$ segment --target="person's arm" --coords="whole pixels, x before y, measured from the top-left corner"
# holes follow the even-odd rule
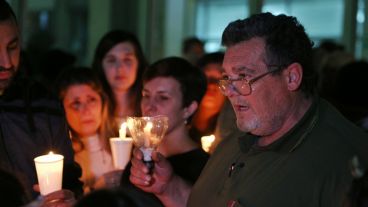
[[[139,149],[135,149],[133,153],[130,181],[135,185],[145,191],[155,194],[165,206],[172,207],[185,207],[191,190],[192,186],[179,176],[175,175],[171,166],[169,162],[160,154],[156,152],[152,153],[152,158],[155,163],[153,170],[150,175],[149,169],[145,165],[142,160],[143,156]]]
[[[175,175],[170,182],[166,187],[164,192],[160,194],[156,194],[156,195],[164,205],[164,206],[171,207],[185,207],[187,206],[187,202],[191,191],[191,185],[183,180],[181,177]]]

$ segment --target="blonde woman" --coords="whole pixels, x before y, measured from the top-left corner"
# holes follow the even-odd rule
[[[108,139],[115,136],[117,131],[113,117],[109,117],[108,108],[107,97],[102,88],[98,78],[94,75],[93,71],[88,68],[73,68],[64,72],[59,79],[59,96],[62,101],[65,110],[67,121],[69,125],[75,153],[75,160],[81,165],[82,171],[82,180],[84,183],[84,191],[88,192],[98,187],[106,186],[106,178],[110,178],[109,173],[114,171],[111,153],[109,145]]]

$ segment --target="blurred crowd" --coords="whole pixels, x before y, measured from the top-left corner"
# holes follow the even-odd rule
[[[35,151],[29,154],[24,153],[16,160],[10,158],[10,168],[2,167],[0,174],[1,195],[6,206],[53,206],[52,198],[41,198],[38,193],[36,176],[27,174],[32,168],[33,160],[28,158],[45,152],[51,146],[58,152],[68,156],[65,169],[69,174],[65,176],[63,188],[69,189],[54,197],[59,198],[69,197],[66,192],[73,192],[71,204],[77,207],[109,206],[113,207],[138,206],[164,206],[160,198],[137,187],[131,181],[131,171],[136,169],[130,162],[123,171],[114,168],[109,142],[109,138],[119,136],[119,129],[129,116],[147,116],[166,115],[169,119],[169,128],[157,151],[169,161],[175,173],[189,183],[194,184],[219,143],[232,137],[240,137],[245,134],[236,126],[236,116],[231,104],[218,86],[218,82],[224,75],[223,61],[225,53],[221,51],[208,53],[205,49],[205,42],[196,37],[189,37],[182,42],[182,57],[165,57],[153,63],[149,63],[135,34],[122,30],[109,31],[100,40],[95,50],[93,61],[87,66],[76,65],[76,57],[67,51],[56,49],[41,52],[29,51],[21,51],[17,34],[4,48],[8,32],[5,28],[17,29],[16,23],[7,21],[16,21],[13,13],[3,17],[1,13],[6,9],[1,0],[0,19],[0,49],[14,50],[20,58],[19,65],[14,65],[14,82],[18,81],[21,85],[19,91],[13,90],[13,84],[0,85],[2,91],[1,114],[23,112],[27,127],[24,133],[29,134],[30,140],[35,141]],[[358,60],[340,44],[326,39],[313,48],[313,67],[319,75],[316,87],[320,96],[328,101],[349,120],[366,131],[368,130],[368,96],[364,95],[368,88],[368,61]],[[363,170],[355,179],[347,196],[347,206],[367,206],[368,196],[367,173]],[[37,132],[38,127],[48,127],[55,133],[65,137],[60,139],[67,147],[54,140],[44,140],[42,136],[54,136]],[[1,141],[0,151],[8,153],[5,157],[18,153],[15,146],[6,141]],[[215,138],[208,152],[202,149],[201,137],[215,134]],[[9,96],[10,92],[21,94],[18,100],[25,99],[29,107],[11,105],[18,97]],[[50,113],[66,123],[63,127],[53,129],[59,123],[55,121],[46,122]],[[56,108],[42,108],[47,95],[47,100],[53,100]],[[20,78],[26,78],[39,87],[29,86]],[[17,144],[33,149],[27,140]],[[2,137],[13,135],[20,136],[1,130]],[[1,55],[0,79],[2,78],[1,71],[5,64]],[[8,169],[16,169],[22,172],[18,174]],[[48,116],[41,114],[38,118],[39,111],[45,112]],[[6,117],[0,117],[1,122],[6,122]],[[77,177],[81,182],[73,181]],[[25,88],[31,91],[24,92]],[[27,161],[18,161],[27,158]]]

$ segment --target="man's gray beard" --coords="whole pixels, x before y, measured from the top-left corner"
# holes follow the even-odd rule
[[[259,119],[253,119],[253,120],[249,122],[244,124],[245,123],[240,123],[240,122],[237,118],[237,125],[238,129],[244,132],[248,133],[258,128],[259,128],[260,124],[258,120]]]

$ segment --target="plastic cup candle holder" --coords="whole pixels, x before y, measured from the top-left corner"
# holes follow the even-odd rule
[[[63,161],[64,157],[65,156],[58,154],[53,154],[51,151],[49,154],[36,157],[34,160],[37,174],[40,191],[41,195],[46,195],[55,191],[61,190],[62,188]]]
[[[110,138],[110,143],[113,161],[114,167],[118,170],[124,170],[131,157],[131,153],[133,142],[132,138],[128,137],[126,137],[126,124],[127,123],[123,122],[119,130],[119,137],[114,137]]]
[[[142,151],[143,155],[143,160],[149,169],[153,169],[153,162],[151,156],[152,152],[156,149],[165,134],[168,127],[168,117],[160,115],[159,116],[147,117],[149,116],[141,117],[127,117],[127,126],[132,136],[134,145]]]

